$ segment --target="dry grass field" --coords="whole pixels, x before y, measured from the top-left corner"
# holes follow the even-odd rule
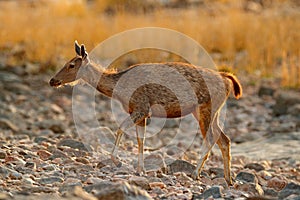
[[[197,5],[182,5],[175,1],[169,1],[171,6],[167,6],[162,3],[167,1],[131,1],[130,5],[127,0],[96,0],[92,1],[80,0],[73,1],[69,0],[59,1],[52,0],[34,1],[9,1],[0,1],[0,46],[1,64],[8,66],[22,65],[28,63],[37,63],[41,70],[58,67],[74,54],[73,45],[74,40],[85,43],[88,49],[92,49],[100,42],[117,33],[134,28],[152,26],[174,29],[187,35],[199,42],[213,57],[218,65],[227,65],[237,73],[253,73],[258,77],[271,77],[280,78],[283,87],[300,87],[300,68],[299,64],[300,52],[300,6],[297,1],[287,0],[261,1],[264,3],[258,3],[254,1],[238,0],[230,1],[226,0],[202,1],[194,1]]]

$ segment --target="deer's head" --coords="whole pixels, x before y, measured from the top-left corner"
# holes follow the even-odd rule
[[[81,47],[75,40],[75,48],[76,56],[65,64],[63,68],[58,72],[56,74],[49,82],[50,86],[55,87],[59,87],[65,85],[72,85],[76,84],[79,79],[81,78],[78,74],[79,69],[84,66],[85,66],[89,63],[88,54],[86,51],[85,47],[82,43]]]

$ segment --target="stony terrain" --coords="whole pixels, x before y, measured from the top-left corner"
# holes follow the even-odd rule
[[[190,178],[190,174],[194,167],[200,152],[201,140],[200,134],[196,134],[192,144],[185,144],[190,141],[189,124],[194,122],[190,117],[186,121],[174,120],[165,121],[165,128],[159,133],[148,138],[145,162],[147,173],[142,176],[135,175],[135,168],[137,160],[137,145],[130,133],[123,138],[119,152],[119,156],[123,163],[122,167],[118,168],[113,165],[108,154],[114,137],[112,133],[116,130],[117,126],[111,111],[111,103],[109,99],[97,94],[95,100],[97,105],[95,115],[100,127],[95,126],[89,119],[83,108],[79,124],[74,124],[72,109],[72,89],[68,87],[57,89],[49,88],[48,83],[51,74],[29,75],[26,68],[17,67],[0,69],[0,78],[0,199],[153,199],[264,199],[300,199],[300,96],[297,92],[280,90],[270,82],[263,82],[258,86],[244,85],[245,95],[240,101],[230,99],[227,104],[225,127],[225,132],[232,138],[232,171],[234,179],[234,186],[228,186],[223,177],[222,158],[216,146],[202,172],[201,179],[196,181]],[[83,101],[82,107],[91,106],[88,101]],[[184,134],[175,137],[176,133],[180,128]],[[78,88],[83,94],[88,87]],[[82,95],[74,99],[84,98],[89,95]],[[168,144],[168,148],[158,148]]]

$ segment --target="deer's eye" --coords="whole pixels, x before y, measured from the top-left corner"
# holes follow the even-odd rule
[[[70,63],[69,65],[69,69],[70,67],[71,69],[75,67],[75,64],[74,63]]]

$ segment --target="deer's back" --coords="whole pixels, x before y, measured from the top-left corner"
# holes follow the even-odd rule
[[[152,116],[163,117],[179,117],[191,113],[197,105],[209,103],[213,99],[215,99],[216,103],[221,104],[225,99],[228,93],[228,84],[225,79],[222,78],[218,72],[212,70],[194,66],[189,64],[179,63],[152,63],[148,64],[139,64],[119,73],[121,77],[115,88],[115,96],[120,100],[124,107],[129,113],[136,109],[147,111],[151,107]]]

